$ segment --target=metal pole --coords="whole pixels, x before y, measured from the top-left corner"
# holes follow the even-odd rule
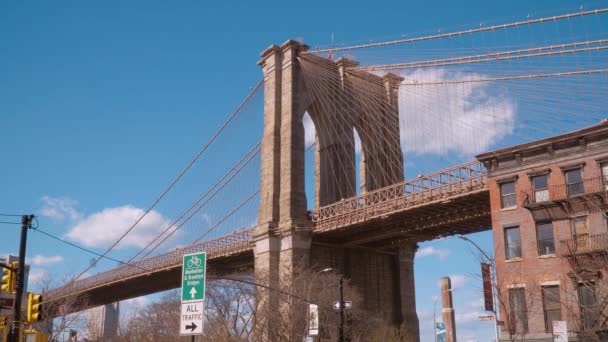
[[[433,328],[434,342],[437,342],[436,319],[436,308],[437,300],[435,300],[434,303],[434,309],[433,324]]]
[[[343,276],[339,274],[339,306],[340,304],[339,311],[340,316],[339,335],[339,340],[340,342],[344,342],[345,341],[344,336],[344,308],[343,287]]]
[[[499,327],[498,323],[499,319],[498,310],[499,312],[498,305],[498,295],[497,291],[498,291],[495,275],[495,271],[494,264],[492,259],[490,259],[490,270],[491,280],[493,295],[493,299],[494,303],[493,304],[495,319],[494,318],[495,324],[495,342],[499,342]]]
[[[13,311],[13,317],[12,328],[9,337],[9,341],[18,342],[20,333],[21,313],[21,306],[23,291],[25,270],[26,243],[27,239],[27,231],[30,227],[33,215],[23,215],[22,218],[21,235],[20,239],[19,256],[16,283],[15,285],[16,289]]]
[[[495,341],[498,342],[499,336],[499,327],[498,323],[499,319],[498,298],[498,285],[496,281],[495,272],[495,263],[493,258],[491,257],[473,241],[466,237],[462,235],[456,236],[461,239],[470,242],[487,260],[490,265],[491,281],[493,294],[493,298],[494,304],[493,302],[494,313],[495,337]]]

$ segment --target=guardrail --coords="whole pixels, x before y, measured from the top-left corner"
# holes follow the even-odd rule
[[[590,253],[601,252],[608,253],[608,233],[605,233],[599,234],[580,236],[574,237],[575,238],[560,241],[560,247],[558,252],[560,256],[573,256]]]
[[[454,196],[486,188],[486,170],[482,163],[475,161],[454,167],[412,179],[347,199],[313,210],[311,214],[316,231],[330,230],[409,208],[440,199],[447,199]]]
[[[558,201],[580,197],[578,196],[605,192],[608,188],[608,183],[603,176],[598,177],[586,178],[580,182],[577,182],[568,184],[564,183],[560,184],[552,185],[545,189],[538,190],[530,189],[523,190],[524,200],[524,204],[533,204],[554,201]]]
[[[168,252],[133,262],[124,264],[115,268],[78,280],[69,283],[61,287],[49,290],[45,294],[45,302],[52,301],[52,297],[58,297],[70,293],[77,293],[116,281],[121,281],[130,278],[152,273],[161,270],[179,266],[182,261],[182,256],[186,254],[203,251],[207,252],[207,258],[210,259],[237,254],[245,251],[251,249],[250,240],[252,236],[253,228],[247,228],[220,237],[181,248],[178,248]]]

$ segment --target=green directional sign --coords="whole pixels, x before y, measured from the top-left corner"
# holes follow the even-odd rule
[[[206,253],[204,252],[198,253],[188,254],[183,256],[182,275],[182,302],[200,301],[205,299],[206,264]]]

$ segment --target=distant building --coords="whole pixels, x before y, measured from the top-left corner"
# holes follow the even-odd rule
[[[15,296],[12,294],[2,291],[0,294],[0,315],[7,316],[12,314],[12,308]],[[10,265],[11,263],[19,261],[19,257],[11,255],[6,255],[8,256],[0,257],[0,263]],[[25,279],[24,294],[28,288],[28,277],[30,268],[29,265],[25,265]],[[26,294],[25,296],[21,298],[25,298]]]
[[[608,207],[608,124],[603,123],[566,134],[482,154],[477,157],[487,167],[494,244],[499,293],[499,303],[503,324],[501,340],[508,340],[509,334],[524,335],[526,341],[553,341],[553,321],[566,321],[571,335],[586,341],[584,334],[593,335],[608,331],[608,230],[606,218]]]
[[[109,304],[89,309],[87,313],[87,327],[88,339],[94,341],[111,341],[117,337],[118,324],[119,320],[119,304],[118,302]]]

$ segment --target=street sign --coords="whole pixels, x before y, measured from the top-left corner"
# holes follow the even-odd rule
[[[344,301],[344,309],[352,309],[352,301]],[[336,310],[340,310],[340,303],[341,302],[337,301],[335,303],[334,301],[333,308]]]
[[[182,275],[182,295],[181,299],[182,303],[185,302],[199,301],[204,300],[205,296],[206,266],[206,253],[202,252],[198,253],[188,254],[183,256]]]
[[[494,320],[494,316],[490,315],[486,316],[479,316],[479,319],[482,321],[490,321]]]
[[[189,302],[181,304],[180,329],[180,335],[184,336],[191,335],[201,335],[203,332],[203,313],[204,301],[198,302]]]
[[[566,342],[568,341],[568,337],[567,322],[565,321],[552,321],[553,333],[554,338],[553,341],[556,342]]]

